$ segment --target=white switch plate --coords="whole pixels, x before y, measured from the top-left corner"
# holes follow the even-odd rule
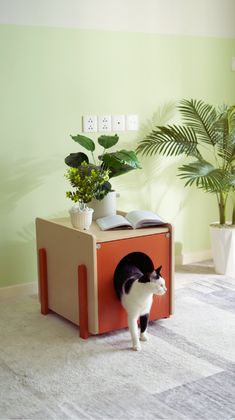
[[[126,118],[126,129],[132,131],[137,131],[139,127],[139,120],[138,115],[134,114],[130,115],[127,115]]]
[[[115,132],[125,131],[125,115],[113,115],[112,118],[112,131]]]
[[[111,115],[102,115],[98,117],[98,131],[101,132],[111,132]]]
[[[97,116],[91,115],[87,115],[83,116],[83,132],[97,132]]]

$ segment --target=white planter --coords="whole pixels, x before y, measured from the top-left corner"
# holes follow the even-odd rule
[[[92,208],[86,208],[86,209],[82,211],[75,207],[72,207],[69,211],[72,225],[74,226],[72,227],[82,230],[88,230],[92,222],[92,218],[93,210]]]
[[[215,224],[210,226],[211,240],[213,260],[214,260],[215,271],[220,274],[224,274],[235,278],[235,227],[217,225]]]
[[[93,218],[94,221],[98,218],[113,215],[117,214],[116,213],[116,207],[117,207],[116,203],[116,199],[117,195],[115,191],[110,191],[102,200],[98,200],[94,199],[88,204],[94,209]]]

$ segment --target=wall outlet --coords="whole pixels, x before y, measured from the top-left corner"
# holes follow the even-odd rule
[[[112,118],[112,128],[113,132],[125,131],[125,115],[114,115]]]
[[[98,131],[101,132],[111,132],[111,115],[102,115],[98,117]]]
[[[87,116],[83,116],[83,132],[97,132],[97,116],[91,115],[85,115]]]
[[[126,118],[126,129],[132,131],[137,131],[139,127],[139,122],[138,115],[134,114],[132,115],[127,115]]]

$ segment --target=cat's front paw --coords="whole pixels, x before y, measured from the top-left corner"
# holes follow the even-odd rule
[[[141,333],[140,336],[140,340],[143,341],[148,341],[148,335],[145,333]]]
[[[140,351],[141,350],[141,346],[140,343],[136,343],[135,345],[134,343],[132,349],[135,351]]]

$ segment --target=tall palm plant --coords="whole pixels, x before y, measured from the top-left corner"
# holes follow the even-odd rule
[[[179,167],[179,177],[186,181],[185,186],[190,186],[195,185],[207,192],[215,194],[218,202],[220,224],[225,224],[226,207],[228,196],[231,195],[233,199],[233,205],[232,224],[235,224],[235,105],[231,106],[226,105],[221,108],[217,108],[200,100],[189,100],[183,99],[179,104],[178,108],[182,116],[183,125],[175,125],[159,126],[154,130],[144,139],[140,141],[137,148],[137,152],[146,155],[154,155],[158,153],[169,156],[185,155],[193,158],[193,160]]]

